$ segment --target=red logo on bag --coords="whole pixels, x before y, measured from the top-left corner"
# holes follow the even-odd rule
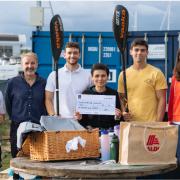
[[[152,152],[155,152],[159,150],[160,146],[160,144],[158,138],[157,139],[156,135],[149,135],[148,140],[146,144],[147,145],[147,149]]]

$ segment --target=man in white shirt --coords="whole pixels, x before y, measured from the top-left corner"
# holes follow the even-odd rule
[[[59,108],[60,116],[63,118],[74,118],[75,114],[76,102],[76,95],[81,93],[91,85],[91,79],[90,72],[82,68],[80,64],[78,64],[78,61],[80,57],[80,48],[78,43],[76,42],[69,42],[66,44],[65,51],[65,55],[66,63],[63,67],[58,70],[59,82]],[[48,77],[46,86],[45,90],[45,103],[47,111],[49,115],[56,115],[56,103],[55,105],[56,100],[55,89],[56,91],[55,78],[55,71],[52,71]]]

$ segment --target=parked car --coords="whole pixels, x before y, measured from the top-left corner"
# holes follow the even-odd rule
[[[9,60],[9,64],[13,65],[14,64],[20,64],[21,60],[20,56],[11,56]]]

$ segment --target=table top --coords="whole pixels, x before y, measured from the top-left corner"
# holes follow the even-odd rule
[[[177,165],[176,164],[160,165],[141,165],[136,166],[124,165],[120,165],[119,163],[107,164],[99,164],[102,162],[98,160],[87,160],[65,161],[45,162],[33,161],[26,157],[19,157],[12,159],[10,162],[10,166],[16,173],[20,172],[35,175],[47,177],[59,177],[64,179],[67,178],[82,178],[80,179],[87,178],[94,178],[96,179],[109,178],[113,179],[118,178],[122,178],[142,176],[165,173],[173,170],[176,169]]]

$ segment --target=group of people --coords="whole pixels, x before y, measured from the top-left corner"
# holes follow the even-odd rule
[[[64,66],[58,70],[59,82],[59,107],[60,117],[65,118],[73,118],[86,128],[88,126],[102,128],[110,128],[122,121],[163,121],[166,107],[166,95],[167,85],[166,80],[162,72],[157,68],[147,63],[148,49],[148,45],[146,41],[138,38],[133,41],[130,48],[130,54],[133,60],[133,64],[126,70],[128,101],[125,97],[123,78],[123,74],[120,72],[118,83],[118,91],[114,90],[107,86],[107,82],[109,74],[109,70],[107,66],[101,63],[94,64],[91,70],[91,73],[82,68],[78,61],[80,57],[80,48],[78,43],[74,42],[68,42],[66,45],[64,55],[66,62]],[[56,115],[56,96],[55,71],[49,74],[47,81],[38,75],[36,71],[38,66],[38,59],[35,53],[30,52],[23,55],[21,61],[23,73],[13,78],[8,81],[5,93],[5,102],[7,112],[11,121],[10,132],[11,151],[12,157],[16,157],[17,152],[16,140],[17,142],[17,129],[20,123],[27,121],[39,123],[41,115],[48,115],[52,116]],[[76,98],[77,94],[104,95],[114,95],[116,100],[115,109],[115,116],[109,115],[83,115],[76,111]],[[180,124],[180,107],[178,104],[180,97],[180,93],[177,92],[180,88],[180,49],[178,53],[172,81],[169,99],[169,109],[168,113],[170,121],[176,124]],[[2,96],[0,93],[0,119],[4,118],[5,111],[2,105]],[[128,102],[129,111],[126,113],[126,103]]]

